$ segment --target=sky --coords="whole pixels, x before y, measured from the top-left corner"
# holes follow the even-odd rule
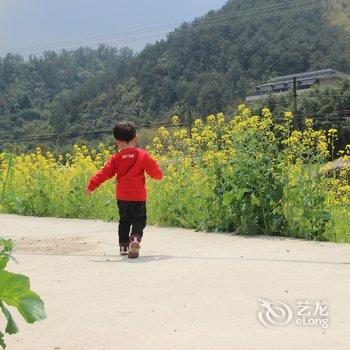
[[[9,52],[21,53],[26,56],[30,54],[38,55],[45,49],[59,50],[63,48],[69,49],[81,46],[95,47],[99,43],[104,43],[115,46],[128,46],[139,52],[148,43],[164,38],[168,32],[184,21],[189,21],[204,14],[210,10],[221,8],[227,0],[150,0],[146,1],[134,0],[0,0],[0,55],[2,56]],[[161,25],[166,27],[160,29]],[[138,30],[142,32],[134,33]]]

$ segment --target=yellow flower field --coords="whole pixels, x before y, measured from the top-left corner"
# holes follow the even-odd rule
[[[338,132],[334,129],[327,130],[314,130],[312,118],[306,119],[304,130],[294,130],[292,113],[286,112],[283,123],[275,123],[269,110],[265,107],[260,116],[252,115],[250,110],[242,104],[236,116],[227,119],[222,113],[208,116],[205,120],[196,120],[191,128],[181,127],[181,120],[177,116],[173,118],[173,128],[161,127],[148,149],[158,160],[165,172],[165,179],[161,182],[148,181],[149,193],[148,211],[150,223],[216,231],[234,231],[239,234],[257,234],[280,235],[310,239],[350,242],[350,197],[349,174],[350,144],[337,155],[333,154]],[[44,152],[39,148],[32,154],[15,155],[0,153],[0,210],[4,212],[31,215],[102,219],[109,220],[117,219],[113,180],[103,185],[90,197],[85,197],[85,187],[89,178],[111,155],[116,150],[102,145],[94,151],[82,145],[76,145],[71,153],[55,157],[51,152]],[[345,165],[339,172],[332,172],[328,160],[341,155]]]

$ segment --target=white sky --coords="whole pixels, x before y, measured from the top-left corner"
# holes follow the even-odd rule
[[[23,49],[43,45],[47,48],[46,44],[59,43],[65,41],[76,40],[105,35],[110,35],[147,28],[180,23],[191,20],[195,17],[201,16],[212,9],[217,9],[225,4],[226,0],[178,0],[174,1],[166,0],[139,1],[113,0],[0,0],[0,55],[2,56],[10,51],[22,53],[26,55],[30,53],[40,54],[41,48]],[[117,46],[129,46],[136,50],[142,49],[146,43],[165,37],[166,31],[144,34],[137,37],[135,35],[122,38],[109,40],[98,38],[96,42],[80,43],[72,45],[64,44],[55,49],[78,47],[82,45],[94,47],[98,43],[104,43]],[[176,26],[172,26],[168,31]]]

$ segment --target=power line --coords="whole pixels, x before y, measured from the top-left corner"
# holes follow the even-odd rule
[[[269,18],[277,16],[281,16],[289,14],[297,13],[306,11],[319,8],[324,7],[324,5],[314,5],[312,6],[308,6],[300,7],[297,9],[291,9],[287,11],[283,11],[272,13],[265,15],[258,15],[250,17],[245,17],[238,19],[233,20],[233,19],[222,17],[224,18],[219,18],[211,21],[211,23],[207,23],[196,25],[190,24],[192,25],[184,29],[188,31],[195,30],[202,30],[209,29],[215,27],[219,25],[232,25],[244,22],[250,20],[255,20]],[[127,40],[119,41],[117,43],[128,43],[129,41],[133,41],[143,39],[142,37],[139,37]],[[150,35],[149,37],[154,37],[154,35]],[[338,1],[334,0],[332,1]]]
[[[0,140],[0,144],[13,143],[31,142],[46,141],[62,139],[69,139],[81,137],[94,136],[106,134],[112,134],[112,132],[109,128],[108,130],[102,130],[94,131],[83,133],[66,133],[59,134],[43,135],[31,138],[11,138]],[[160,124],[144,125],[138,126],[138,130],[152,129],[156,129],[163,126],[166,127],[175,127],[174,124],[168,123],[158,123]],[[177,126],[181,127],[188,126],[188,123],[181,123]]]
[[[290,4],[266,7],[258,9],[247,11],[238,12],[232,15],[220,16],[214,19],[203,19],[201,23],[196,26],[194,21],[187,30],[202,29],[207,29],[217,25],[223,25],[234,24],[249,20],[266,18],[301,12],[325,6],[322,1],[312,0],[314,1],[306,3],[301,1]],[[89,38],[74,41],[65,41],[65,42],[29,47],[16,50],[14,51],[17,52],[36,51],[59,47],[65,44],[68,46],[76,45],[80,43],[90,44],[96,43],[102,40],[114,40],[119,38],[121,39],[130,37],[130,39],[118,41],[120,43],[125,43],[137,40],[145,39],[154,37],[156,32],[158,36],[160,32],[164,32],[171,28],[176,24],[166,25],[158,27],[154,27],[122,33]],[[255,15],[255,16],[238,18],[238,19],[231,18],[238,15],[236,14]],[[261,15],[262,13],[268,11],[276,11],[278,12]],[[139,35],[144,35],[149,34],[145,37]],[[301,5],[300,7],[296,8],[297,5]],[[339,0],[331,0],[335,2]],[[278,11],[276,10],[284,10],[282,11]]]
[[[323,5],[318,5],[316,6],[312,6],[301,8],[296,10],[280,12],[262,16],[249,17],[241,18],[242,19],[232,21],[228,20],[218,20],[217,22],[206,25],[200,25],[193,27],[187,28],[185,29],[189,31],[200,30],[210,29],[219,25],[223,26],[224,25],[232,25],[244,22],[250,20],[254,20],[263,19],[290,14],[298,13],[319,8],[323,7]],[[146,39],[151,39],[159,36],[151,35],[141,37],[137,37],[120,41],[120,40],[114,43],[118,44],[128,44],[128,43]]]
[[[48,141],[62,139],[70,139],[82,137],[102,135],[105,134],[110,134],[113,132],[109,129],[110,130],[102,130],[94,131],[83,133],[76,133],[43,135],[31,138],[11,138],[3,140],[0,140],[0,144],[8,144],[28,142],[35,142]],[[315,123],[325,121],[327,121],[335,123],[339,122],[343,122],[348,119],[350,120],[350,110],[344,110],[340,111],[334,111],[329,114],[319,113],[315,114],[311,112],[302,112],[304,116],[299,115],[294,118],[295,120],[300,121],[304,120],[312,115],[312,117]],[[175,125],[171,123],[161,123],[150,125],[144,125],[138,126],[138,130],[152,129],[156,129],[160,127],[189,127],[193,125],[190,121],[185,123],[180,123],[179,125]],[[284,118],[275,117],[274,120],[277,121],[284,121]],[[347,115],[340,116],[344,111]]]
[[[114,34],[97,36],[74,40],[65,41],[53,43],[44,44],[16,49],[14,51],[32,50],[39,49],[46,49],[51,47],[61,46],[67,44],[76,44],[98,40],[102,40],[132,35],[135,34],[142,34],[150,32],[172,28],[172,27],[181,25],[183,23],[174,23],[172,24],[165,25],[154,27],[149,27],[141,29],[135,30]],[[220,20],[233,16],[265,12],[270,10],[279,9],[288,9],[288,7],[294,7],[298,5],[310,5],[303,1],[299,1],[289,4],[282,4],[272,5],[255,9],[248,10],[242,11],[238,11],[231,15],[220,16]],[[213,19],[202,18],[201,21],[209,21]],[[314,0],[311,2],[318,2],[320,1]]]
[[[284,11],[277,12],[264,15],[258,15],[250,17],[246,17],[234,20],[223,20],[220,18],[217,19],[215,23],[204,25],[193,26],[192,28],[188,28],[189,30],[194,29],[206,29],[210,28],[219,24],[222,25],[230,25],[240,23],[249,20],[259,19],[263,19],[288,14],[302,12],[322,7],[324,7],[324,5],[320,4],[316,5],[300,7],[297,9],[291,9]],[[336,1],[338,0],[334,0],[332,1]]]
[[[219,25],[232,25],[240,23],[249,20],[255,20],[269,18],[283,15],[288,14],[292,14],[323,7],[322,5],[318,5],[320,6],[307,7],[300,9],[292,11],[287,11],[263,16],[249,17],[234,21],[219,21],[210,25],[205,26],[201,25],[195,27],[187,28],[185,30],[202,30],[209,29],[215,27]],[[166,34],[169,30],[163,30],[163,33],[160,31],[156,34],[152,34],[132,37],[128,39],[122,40],[117,40],[113,39],[109,44],[121,45],[122,44],[127,44],[138,41],[148,39],[158,38],[160,34]],[[25,54],[29,54],[38,51],[46,51],[43,49],[35,49],[28,51],[18,51],[17,53]],[[92,42],[86,42],[86,44],[96,45],[102,43],[99,41]],[[70,44],[65,46],[69,46],[76,47],[76,44]],[[60,48],[60,46],[55,47],[47,48],[49,49]]]

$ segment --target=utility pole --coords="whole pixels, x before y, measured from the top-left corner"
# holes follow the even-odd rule
[[[293,106],[294,124],[296,129],[298,129],[298,126],[296,118],[297,118],[298,114],[298,108],[297,97],[298,99],[297,90],[297,80],[295,76],[293,79]]]
[[[188,121],[189,135],[191,139],[192,137],[192,114],[191,107],[189,104],[188,109]]]

